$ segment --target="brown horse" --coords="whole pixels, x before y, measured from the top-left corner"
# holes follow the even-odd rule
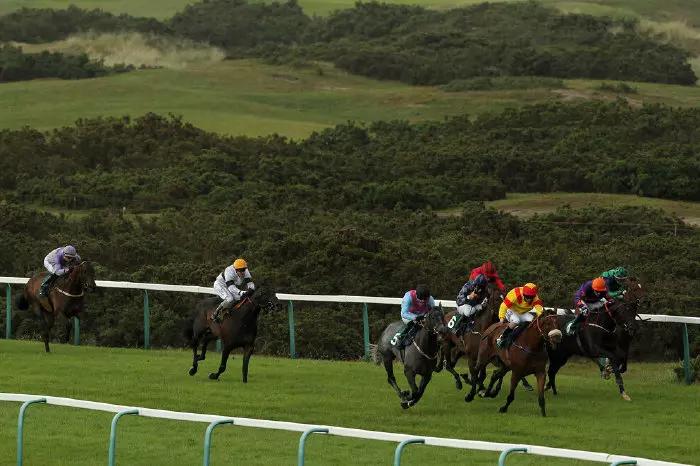
[[[490,286],[488,289],[488,300],[487,307],[477,314],[473,327],[468,331],[459,336],[449,331],[443,338],[441,350],[441,359],[438,363],[438,367],[442,368],[444,359],[444,368],[453,375],[455,381],[455,385],[458,390],[462,390],[462,382],[459,375],[454,368],[461,357],[465,357],[469,363],[470,367],[476,363],[479,345],[482,334],[486,329],[494,323],[498,322],[498,313],[501,300],[499,289]],[[444,322],[448,327],[451,320],[456,315],[457,311],[451,311],[444,316]],[[472,383],[466,374],[461,374],[467,384]]]
[[[219,337],[223,343],[220,365],[217,372],[208,374],[210,379],[217,380],[226,369],[227,361],[230,353],[233,349],[243,347],[242,382],[247,383],[249,361],[254,351],[254,345],[257,334],[257,321],[261,308],[260,303],[264,300],[259,296],[261,291],[257,290],[254,297],[249,295],[235,305],[233,309],[227,311],[221,322],[215,322],[212,318],[214,311],[221,302],[221,298],[215,297],[206,298],[197,305],[195,315],[185,330],[185,334],[193,351],[193,362],[188,374],[192,376],[197,373],[199,361],[205,360],[208,344]],[[201,342],[202,347],[201,354],[196,353]],[[271,300],[267,302],[269,307],[275,306]]]
[[[94,276],[94,270],[90,262],[85,261],[71,268],[69,272],[58,278],[49,293],[48,297],[38,296],[42,281],[48,272],[40,272],[34,275],[26,284],[23,293],[19,295],[16,304],[19,309],[25,310],[31,307],[38,316],[43,319],[42,338],[44,342],[46,352],[50,352],[49,343],[51,330],[56,317],[61,314],[67,319],[66,326],[66,342],[69,337],[72,325],[71,320],[72,316],[78,318],[84,309],[84,297],[85,291],[94,291],[96,287]]]
[[[506,404],[501,407],[499,411],[504,414],[514,399],[514,393],[519,381],[527,375],[534,374],[537,379],[538,399],[542,416],[546,416],[544,392],[546,369],[548,358],[545,344],[548,343],[554,347],[561,341],[562,335],[557,323],[556,314],[545,312],[533,320],[520,334],[508,349],[499,349],[496,344],[497,339],[507,327],[507,323],[497,323],[488,328],[480,343],[476,364],[470,367],[470,373],[472,381],[472,388],[465,401],[472,401],[479,385],[483,382],[485,375],[484,369],[489,362],[496,364],[499,368],[492,378],[491,385],[495,379],[501,379],[508,371],[512,371],[510,389]]]

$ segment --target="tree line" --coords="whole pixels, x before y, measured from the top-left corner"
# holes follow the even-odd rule
[[[562,210],[526,221],[485,207],[480,200],[502,197],[506,191],[595,190],[606,192],[641,192],[697,200],[698,189],[690,178],[698,171],[698,110],[651,106],[634,109],[622,101],[611,103],[547,104],[478,117],[426,123],[382,122],[366,126],[346,123],[295,142],[275,135],[257,138],[220,136],[197,128],[175,117],[101,118],[79,120],[75,125],[44,132],[28,128],[0,131],[0,258],[7,275],[26,276],[40,269],[45,253],[61,244],[74,243],[82,255],[96,263],[98,278],[210,286],[215,276],[237,256],[245,256],[259,285],[281,292],[399,296],[419,282],[428,282],[436,296],[453,299],[472,268],[489,258],[496,263],[509,287],[535,280],[547,305],[569,306],[577,286],[612,266],[625,265],[641,280],[649,294],[643,312],[700,315],[695,290],[700,275],[700,231],[661,211],[639,208]],[[297,304],[298,352],[307,357],[356,358],[362,356],[362,316],[358,306]],[[86,343],[132,347],[142,344],[140,293],[110,289],[90,297],[82,329]],[[183,345],[182,331],[197,296],[153,292],[153,343],[158,346]],[[680,327],[645,323],[634,355],[650,358],[676,358],[680,353]],[[285,311],[264,314],[259,350],[271,354],[286,354],[289,346]],[[396,306],[371,306],[372,337],[376,340],[383,325],[399,316]],[[17,335],[30,338],[37,329],[35,321],[18,311],[14,318]],[[437,215],[436,208],[458,207],[462,215]],[[700,350],[697,333],[693,328],[694,352]],[[74,214],[41,213],[46,208]]]
[[[0,18],[0,41],[46,42],[60,39],[77,32],[126,30],[178,36],[223,47],[231,57],[261,57],[273,63],[324,60],[350,72],[380,79],[398,80],[413,84],[434,85],[477,77],[526,76],[628,80],[693,85],[697,78],[688,62],[689,52],[638,31],[636,20],[622,20],[578,14],[565,15],[535,2],[511,3],[488,3],[442,11],[429,10],[422,7],[358,2],[354,8],[339,10],[324,18],[307,16],[295,0],[282,3],[249,3],[245,0],[208,0],[190,5],[166,21],[111,14],[98,10],[87,11],[76,7],[60,10],[24,8]]]

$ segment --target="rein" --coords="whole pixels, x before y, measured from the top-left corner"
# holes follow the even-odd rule
[[[423,356],[428,359],[436,359],[438,355],[439,349],[437,350],[434,356],[429,356],[424,352],[423,351],[414,340],[413,343],[413,344],[419,353]]]
[[[538,354],[543,352],[547,352],[545,348],[539,351],[534,351],[518,344],[513,341],[512,346],[516,347],[529,354]],[[537,330],[541,338],[546,341],[547,337],[542,330],[540,326],[540,317],[538,316],[535,320]],[[556,315],[550,315],[543,318],[556,318]]]
[[[84,290],[81,290],[80,294],[72,294],[67,292],[60,288],[56,287],[55,286],[56,291],[57,291],[66,296],[71,297],[80,297],[84,296]]]

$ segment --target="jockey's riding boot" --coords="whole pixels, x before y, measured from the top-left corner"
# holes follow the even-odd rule
[[[53,283],[57,279],[58,275],[52,273],[48,273],[45,277],[42,283],[38,294],[43,297],[47,297],[49,293],[49,290]]]
[[[497,339],[496,344],[497,342],[497,347],[501,349],[508,347],[510,344],[513,331],[513,329],[509,327],[507,328],[506,328],[502,335]]]
[[[220,323],[222,319],[221,320],[221,315],[225,307],[226,301],[222,301],[215,310],[212,316],[212,320],[215,322]]]
[[[584,313],[579,313],[575,318],[575,319],[568,323],[566,327],[566,333],[567,335],[571,335],[575,334],[577,330],[580,323],[585,317]]]
[[[407,341],[409,336],[412,332],[412,330],[415,325],[415,321],[409,321],[401,332],[397,342],[397,347],[402,348],[405,346],[405,342]]]

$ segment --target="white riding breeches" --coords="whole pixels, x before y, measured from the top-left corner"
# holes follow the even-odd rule
[[[457,312],[462,315],[465,316],[471,316],[475,314],[480,310],[481,306],[477,305],[473,306],[469,304],[464,304],[457,307]]]
[[[514,324],[518,324],[526,322],[530,322],[534,320],[535,314],[531,312],[527,312],[522,314],[518,314],[518,313],[510,309],[508,309],[505,315],[507,322]]]

